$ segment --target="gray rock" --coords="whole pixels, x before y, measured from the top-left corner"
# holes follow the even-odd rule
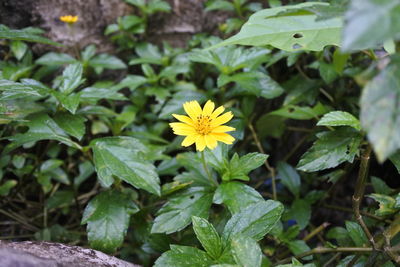
[[[10,242],[0,241],[0,266],[3,267],[95,267],[139,267],[139,266],[105,254],[95,250],[74,246],[70,246],[58,243],[42,242],[33,242],[29,241],[21,242]]]

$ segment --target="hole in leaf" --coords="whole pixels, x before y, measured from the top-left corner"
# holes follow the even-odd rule
[[[190,199],[194,199],[194,196],[190,196]]]
[[[298,38],[302,38],[303,36],[303,35],[299,33],[296,33],[292,36],[297,39]]]
[[[290,113],[294,112],[296,110],[293,108],[289,108],[288,111]]]
[[[297,43],[295,44],[293,44],[292,48],[295,49],[299,49],[303,47],[299,44]]]
[[[346,147],[346,152],[345,152],[348,156],[350,153],[350,147],[348,144]]]

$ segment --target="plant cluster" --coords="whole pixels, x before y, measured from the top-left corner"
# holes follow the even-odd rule
[[[186,48],[174,48],[166,43],[159,46],[146,41],[149,22],[154,14],[171,11],[170,4],[161,0],[124,0],[135,8],[135,14],[121,17],[104,31],[117,46],[116,55],[97,53],[94,45],[87,46],[73,56],[53,51],[35,56],[27,42],[37,42],[55,46],[60,45],[43,37],[41,29],[31,28],[15,30],[1,24],[0,99],[1,148],[0,161],[0,201],[1,239],[22,240],[43,240],[88,246],[145,266],[169,267],[364,266],[395,266],[400,263],[400,182],[400,58],[399,51],[400,3],[396,0],[366,0],[306,2],[273,0],[266,6],[259,1],[231,0],[210,0],[205,3],[205,12],[227,11],[232,17],[219,27],[226,40],[204,33],[193,36]],[[80,20],[70,15],[65,27],[73,27]],[[108,79],[104,71],[122,73],[117,79]]]

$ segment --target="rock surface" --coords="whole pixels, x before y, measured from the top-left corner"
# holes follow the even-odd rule
[[[74,246],[70,246],[58,243],[42,242],[33,242],[29,241],[21,242],[10,242],[0,241],[0,266],[4,267],[85,267],[139,267],[139,266],[116,258],[95,250]]]
[[[132,6],[127,4],[122,0],[51,0],[0,0],[0,24],[4,24],[13,28],[21,28],[31,26],[39,27],[45,30],[47,37],[55,41],[65,44],[67,46],[58,49],[69,52],[70,47],[77,44],[82,48],[90,44],[96,44],[99,50],[108,52],[113,50],[112,44],[103,33],[107,25],[115,23],[117,18],[121,16],[134,13],[136,9]],[[150,18],[148,39],[153,42],[158,43],[165,41],[169,42],[173,46],[183,47],[193,34],[204,32],[212,32],[216,30],[219,23],[223,22],[227,18],[227,14],[216,12],[204,12],[204,2],[207,0],[167,0],[170,4],[172,8],[171,13],[159,13]],[[79,16],[79,20],[74,26],[73,36],[67,26],[59,20],[59,17],[67,14]],[[42,45],[36,45],[38,52],[42,52],[47,49]]]

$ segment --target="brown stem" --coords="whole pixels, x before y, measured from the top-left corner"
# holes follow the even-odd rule
[[[320,225],[320,226],[316,228],[306,236],[303,239],[303,241],[307,241],[311,239],[313,237],[318,234],[330,225],[330,223],[326,222]]]
[[[269,165],[268,158],[264,163],[265,166],[270,173],[271,174],[272,182],[272,191],[273,199],[276,200],[277,200],[276,186],[276,176],[275,169]],[[260,152],[264,154],[265,154],[265,151],[262,146],[260,141],[259,140],[256,132],[252,124],[249,122],[248,126],[252,134],[254,140],[259,151]]]
[[[336,253],[340,252],[349,253],[356,253],[354,252],[363,253],[369,253],[373,251],[373,248],[365,247],[344,247],[332,248],[318,247],[311,250],[294,256],[295,258],[299,259],[312,255],[316,254],[331,253]],[[288,257],[274,264],[273,266],[276,266],[281,264],[285,264],[291,261],[292,257]]]
[[[350,212],[352,213],[354,211],[350,208],[349,208],[333,205],[327,204],[323,204],[323,207],[326,208],[341,211],[346,212]],[[390,223],[391,221],[375,215],[364,211],[360,211],[361,215],[380,221],[382,221]]]
[[[361,157],[360,167],[358,176],[355,188],[355,191],[352,198],[353,209],[354,215],[356,220],[362,228],[368,239],[372,247],[376,250],[376,244],[374,238],[370,232],[364,221],[360,212],[360,207],[361,203],[364,193],[369,164],[369,162],[371,151],[371,147],[369,144],[367,148]]]

